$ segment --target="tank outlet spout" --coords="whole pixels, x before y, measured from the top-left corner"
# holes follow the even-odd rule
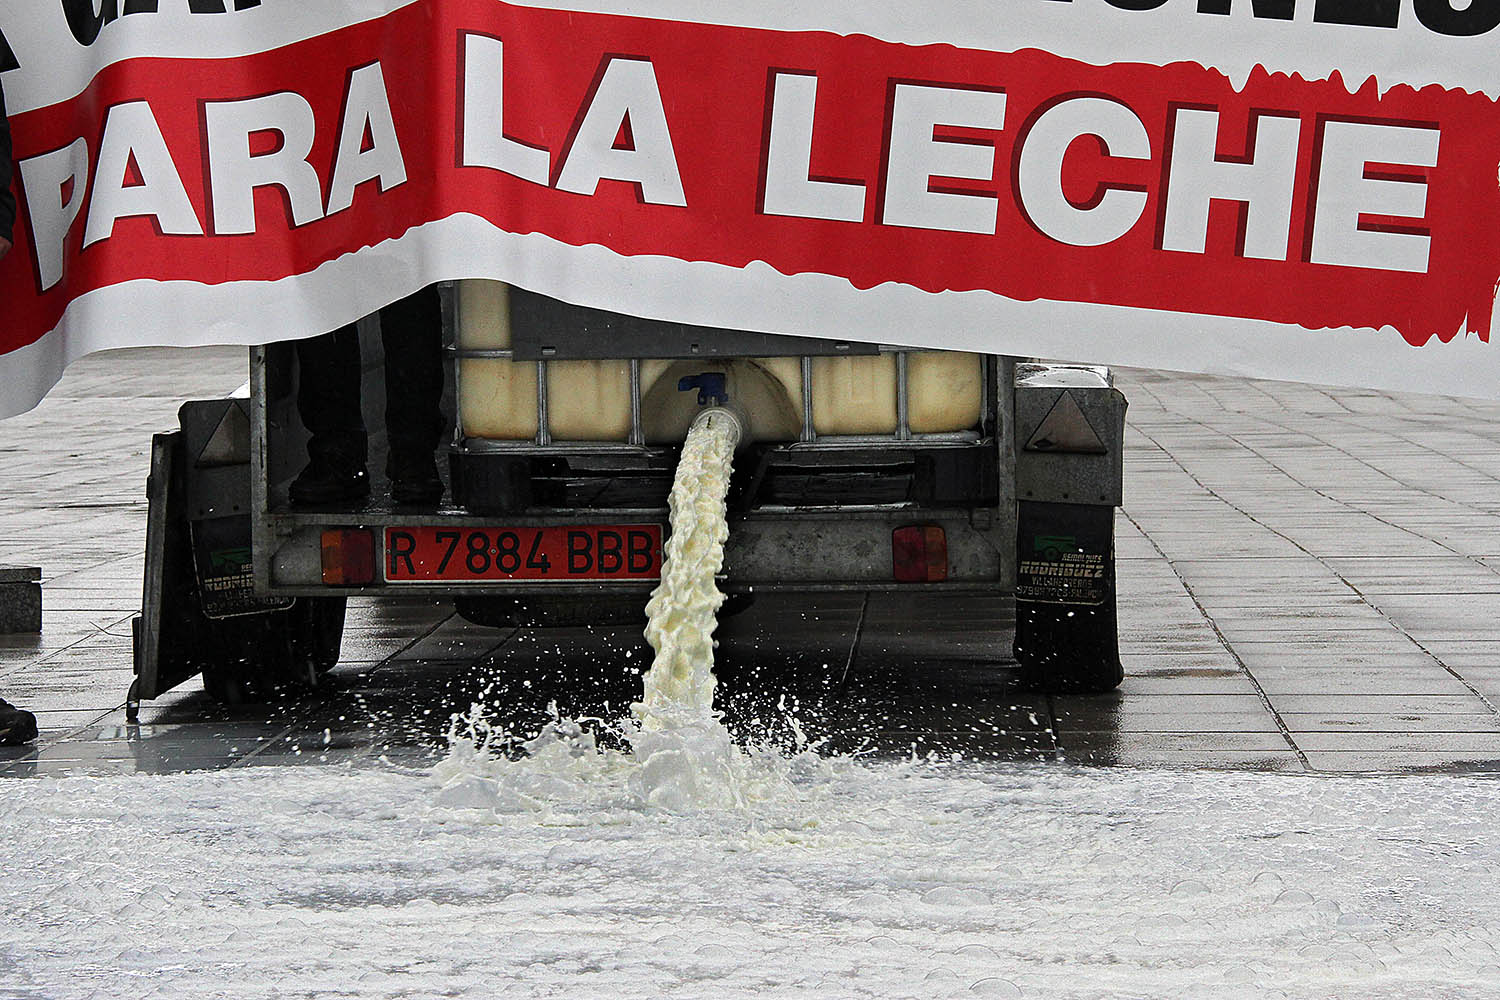
[[[732,447],[736,450],[749,443],[750,437],[748,430],[750,424],[747,416],[731,403],[720,405],[709,405],[704,407],[693,420],[691,426],[707,425],[726,428],[733,441]]]

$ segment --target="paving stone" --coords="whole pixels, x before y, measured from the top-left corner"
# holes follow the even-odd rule
[[[1290,713],[1282,712],[1279,717],[1301,746],[1300,733],[1316,733],[1334,735],[1357,733],[1413,734],[1418,733],[1500,733],[1500,718],[1493,714],[1465,713],[1388,713],[1342,713],[1316,712]]]
[[[1236,750],[1216,748],[1166,749],[1139,747],[1123,741],[1118,747],[1065,750],[1058,751],[1057,759],[1068,763],[1159,768],[1241,770],[1276,772],[1300,772],[1306,770],[1303,760],[1292,751],[1278,752],[1255,750]]]
[[[6,635],[39,633],[41,629],[42,606],[40,581],[42,575],[40,567],[8,565],[0,564],[0,634]]]
[[[1306,754],[1308,765],[1314,771],[1341,773],[1432,772],[1489,772],[1500,771],[1500,761],[1491,753],[1450,750],[1422,750],[1403,749],[1379,751],[1360,750],[1314,751]]]

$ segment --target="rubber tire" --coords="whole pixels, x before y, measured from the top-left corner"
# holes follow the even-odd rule
[[[294,657],[297,663],[310,669],[314,676],[325,673],[335,667],[339,658],[347,608],[347,599],[343,597],[298,598],[295,605],[285,613],[289,616]]]
[[[203,687],[213,700],[228,707],[304,698],[315,690],[317,676],[330,670],[338,661],[347,601],[341,597],[299,599],[287,610],[223,620],[205,620],[204,641],[200,648],[212,651],[202,664]]]
[[[644,626],[646,622],[645,606],[647,598],[644,594],[625,595],[567,595],[527,597],[455,597],[455,608],[458,614],[469,622],[487,627],[506,628],[527,627]]]
[[[287,612],[275,613],[217,620],[207,619],[200,635],[200,648],[203,652],[202,675],[205,690],[214,701],[227,706],[266,703],[300,680],[294,670],[290,636],[285,626]]]

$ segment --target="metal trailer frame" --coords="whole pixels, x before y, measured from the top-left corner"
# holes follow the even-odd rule
[[[472,510],[453,503],[410,509],[375,502],[316,510],[292,509],[282,486],[303,462],[287,344],[250,349],[250,399],[188,401],[179,412],[180,430],[154,437],[142,614],[133,621],[136,675],[127,712],[201,671],[212,696],[230,703],[309,684],[337,662],[348,595],[450,596],[464,616],[487,625],[639,620],[654,579],[387,582],[386,529],[404,526],[499,528],[668,525],[665,495],[679,448],[645,443],[640,372],[642,358],[711,361],[755,356],[801,357],[801,427],[796,440],[749,446],[755,469],[731,481],[730,533],[720,585],[727,593],[865,591],[1016,594],[1018,659],[1025,684],[1048,690],[1103,691],[1121,681],[1115,619],[1113,517],[1121,501],[1125,401],[1102,368],[1027,365],[1018,376],[1016,358],[983,354],[983,402],[978,429],[952,434],[916,434],[910,428],[908,348],[691,328],[620,318],[645,327],[611,338],[561,320],[556,344],[534,342],[508,351],[459,349],[451,290],[443,295],[445,352],[455,423],[462,419],[460,363],[496,359],[537,364],[539,432],[529,441],[470,440],[456,425],[449,458],[480,463],[463,481]],[[625,441],[557,441],[548,430],[548,364],[600,352],[600,340],[629,343],[630,425]],[[894,354],[897,428],[888,435],[827,436],[814,432],[815,357]],[[367,531],[375,556],[374,582],[361,587],[324,584],[323,537],[328,528]],[[946,579],[897,583],[897,528],[942,528],[947,550]],[[362,405],[371,413],[386,381],[367,363]],[[596,504],[610,497],[661,500],[656,505]],[[375,339],[368,319],[361,338]],[[481,511],[491,493],[501,501]]]

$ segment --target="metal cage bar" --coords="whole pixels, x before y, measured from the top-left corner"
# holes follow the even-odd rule
[[[908,367],[908,352],[900,351],[896,353],[897,401],[897,421],[896,440],[909,441],[912,437],[909,422],[909,390]]]
[[[630,416],[631,424],[628,441],[630,445],[639,446],[644,444],[644,436],[642,420],[642,402],[640,358],[631,358],[629,366],[630,394]]]
[[[802,394],[802,418],[801,443],[809,444],[815,441],[817,437],[814,428],[814,413],[812,387],[813,362],[811,356],[801,356]]]
[[[538,427],[535,442],[538,446],[545,447],[552,443],[549,416],[548,381],[548,362],[544,360],[536,361],[537,369],[537,405]]]

